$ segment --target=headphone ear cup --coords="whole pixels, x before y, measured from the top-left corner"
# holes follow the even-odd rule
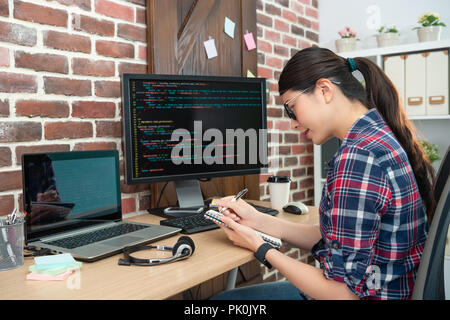
[[[193,241],[190,237],[184,236],[183,236],[179,238],[177,242],[174,246],[172,250],[172,254],[175,256],[177,253],[177,252],[181,245],[185,245],[189,246],[191,250],[189,255],[191,255],[193,254],[195,250],[195,246]]]

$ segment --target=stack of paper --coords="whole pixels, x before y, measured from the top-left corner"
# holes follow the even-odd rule
[[[64,254],[54,255],[38,257],[34,258],[34,265],[31,265],[29,268],[30,273],[26,277],[27,280],[64,280],[69,276],[75,271],[81,268],[82,263],[77,261],[69,254],[68,253]]]

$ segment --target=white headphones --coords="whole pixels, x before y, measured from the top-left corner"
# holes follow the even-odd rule
[[[186,259],[194,253],[195,247],[193,240],[189,237],[185,236],[181,236],[178,240],[174,247],[158,246],[130,246],[123,248],[124,259],[119,259],[118,264],[126,266],[134,265],[139,266],[153,266],[162,264],[178,260]],[[147,250],[150,249],[154,249],[166,251],[172,251],[173,256],[168,258],[156,259],[143,259],[132,257],[130,254],[137,251],[143,250]]]

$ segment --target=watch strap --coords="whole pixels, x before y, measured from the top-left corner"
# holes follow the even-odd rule
[[[254,254],[255,258],[258,260],[268,268],[271,269],[272,267],[272,265],[267,261],[266,256],[267,251],[271,249],[275,249],[273,246],[268,243],[263,243],[257,250]]]

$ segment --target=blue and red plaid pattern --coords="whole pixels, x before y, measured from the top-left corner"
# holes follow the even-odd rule
[[[329,170],[320,205],[320,229],[323,237],[312,249],[312,254],[319,262],[326,278],[345,283],[358,297],[366,299],[410,299],[428,231],[428,222],[413,172],[405,152],[376,109],[372,109],[355,122],[337,152],[329,163]]]

